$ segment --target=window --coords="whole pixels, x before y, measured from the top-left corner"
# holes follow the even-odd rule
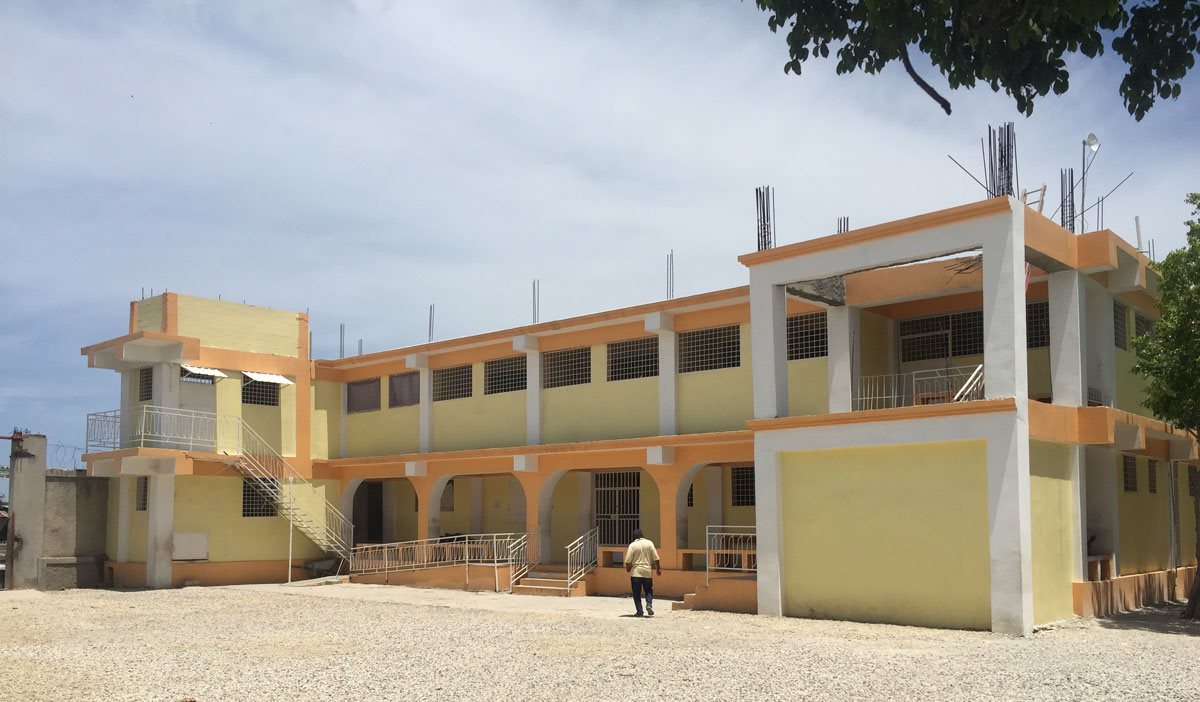
[[[1124,350],[1128,350],[1128,308],[1120,302],[1114,301],[1113,306],[1114,330],[1114,342],[1116,347]]]
[[[591,347],[580,347],[571,349],[542,353],[542,388],[550,388],[591,383]]]
[[[1123,456],[1123,480],[1125,492],[1137,492],[1137,481],[1136,458],[1132,456]]]
[[[983,314],[981,310],[950,314],[951,344],[951,356],[961,356],[980,355],[984,353]]]
[[[904,320],[897,323],[896,329],[900,344],[901,362],[907,362],[948,358],[950,354],[950,317],[941,316]]]
[[[828,356],[828,338],[827,315],[825,311],[816,313],[788,316],[787,321],[787,361]]]
[[[380,391],[381,385],[379,377],[372,379],[348,383],[346,387],[346,411],[350,413],[375,411],[380,409]]]
[[[741,365],[740,350],[740,328],[738,324],[678,333],[678,372],[683,373],[737,367]]]
[[[1048,301],[1027,303],[1026,316],[1027,348],[1031,349],[1049,347],[1050,341]]]
[[[1148,462],[1148,492],[1152,494],[1157,493],[1158,471],[1158,461],[1154,459],[1150,459]]]
[[[1139,337],[1152,334],[1154,326],[1154,321],[1148,317],[1140,313],[1135,313],[1135,337]]]
[[[420,401],[420,372],[409,372],[389,376],[389,408],[418,405]]]
[[[180,367],[180,378],[181,382],[212,385],[216,380],[214,376],[192,372],[185,368]]]
[[[609,343],[607,347],[607,381],[654,377],[659,374],[658,337],[647,337],[638,339]]]
[[[527,385],[527,357],[523,354],[514,356],[486,361],[484,365],[484,395],[526,390]]]
[[[272,479],[243,478],[242,491],[242,517],[276,517],[276,508],[272,495],[279,490]]]
[[[271,382],[253,380],[244,377],[242,387],[242,404],[269,406],[279,406],[279,385]]]
[[[731,469],[731,506],[737,507],[742,506],[755,506],[754,467],[735,467]]]
[[[689,486],[689,490],[687,494],[686,502],[686,506],[690,508],[694,506],[694,482],[693,485]]]
[[[444,488],[441,496],[440,511],[445,512],[454,511],[454,480],[452,479],[447,482]]]
[[[143,367],[139,369],[138,384],[138,402],[144,402],[152,401],[153,396],[153,367]]]
[[[135,502],[135,511],[144,512],[148,511],[148,477],[144,476],[136,477]]]
[[[458,366],[432,370],[432,402],[472,397],[473,370],[472,365],[466,364]]]

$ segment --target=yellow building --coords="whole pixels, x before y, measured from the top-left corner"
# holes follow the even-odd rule
[[[168,293],[131,303],[129,333],[82,349],[91,366],[116,370],[122,377],[120,409],[89,415],[87,464],[91,474],[112,477],[107,549],[114,583],[153,586],[281,581],[330,568],[362,581],[557,594],[629,592],[620,554],[636,527],[658,544],[664,571],[655,589],[692,607],[1029,633],[1033,626],[1080,614],[1104,613],[1174,596],[1195,573],[1186,465],[1196,462],[1196,448],[1188,438],[1145,416],[1128,340],[1153,324],[1156,279],[1145,258],[1109,230],[1074,235],[1008,197],[994,199],[742,256],[749,286],[332,361],[310,359],[306,315]]]

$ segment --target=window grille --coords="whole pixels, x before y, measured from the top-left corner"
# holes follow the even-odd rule
[[[963,312],[950,315],[951,341],[951,356],[961,356],[980,355],[984,353],[983,314],[982,310]]]
[[[1116,347],[1124,350],[1128,350],[1128,308],[1123,304],[1114,300],[1113,307],[1114,331],[1114,342]]]
[[[242,387],[242,404],[273,406],[279,406],[279,385],[274,383],[254,380],[244,377]]]
[[[607,348],[607,381],[614,381],[659,376],[658,337],[647,337],[637,339],[608,343]]]
[[[591,347],[581,347],[550,352],[542,353],[542,370],[543,388],[550,388],[591,383]]]
[[[526,390],[527,385],[527,356],[522,354],[504,358],[486,361],[484,365],[484,395]]]
[[[687,494],[686,504],[689,508],[694,506],[694,482],[693,485],[689,486],[689,490]]]
[[[1123,456],[1123,480],[1125,492],[1138,492],[1137,483],[1136,458],[1132,456]]]
[[[138,384],[138,402],[144,402],[151,401],[153,397],[153,367],[143,367],[139,369]]]
[[[741,366],[740,341],[740,328],[738,324],[678,333],[678,373],[684,373],[719,369]]]
[[[453,478],[446,483],[441,496],[440,511],[445,512],[450,512],[454,511],[454,505],[455,499],[454,490],[455,486]]]
[[[212,376],[195,373],[181,367],[180,370],[180,378],[181,382],[211,385],[215,383],[215,378]]]
[[[935,359],[943,359],[949,357],[949,335],[945,332],[901,337],[900,342],[901,361],[908,362]]]
[[[828,356],[828,338],[827,315],[824,311],[813,313],[789,316],[787,320],[787,360],[795,360]]]
[[[470,363],[458,366],[432,370],[432,401],[436,402],[471,397],[472,393],[473,369]]]
[[[1026,315],[1027,349],[1050,347],[1050,340],[1049,309],[1047,300],[1027,303]]]
[[[276,507],[271,495],[277,488],[268,482],[272,479],[243,478],[242,491],[242,517],[276,517]]]
[[[632,531],[640,527],[640,471],[619,471],[599,472],[595,474],[593,491],[595,523],[598,530],[599,543],[606,546],[625,545],[632,541]]]
[[[347,383],[346,410],[349,413],[375,411],[380,409],[380,378]]]
[[[733,467],[731,471],[731,506],[737,507],[742,506],[756,506],[753,467]]]
[[[418,405],[420,401],[420,372],[408,372],[389,376],[389,408]]]
[[[1158,461],[1154,459],[1150,459],[1148,462],[1148,492],[1152,494],[1157,493],[1158,473]]]
[[[148,511],[148,477],[144,476],[136,477],[135,504],[135,511],[144,512]]]
[[[1148,317],[1140,313],[1135,313],[1135,337],[1140,337],[1153,334],[1154,321]]]
[[[897,325],[897,333],[900,340],[901,362],[907,362],[941,359],[956,356],[980,355],[984,352],[983,313],[981,309],[965,312],[899,321]]]

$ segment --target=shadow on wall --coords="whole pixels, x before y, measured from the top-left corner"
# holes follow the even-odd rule
[[[1183,608],[1182,603],[1151,606],[1131,612],[1114,615],[1108,618],[1096,620],[1099,627],[1107,629],[1138,630],[1156,633],[1192,636],[1200,636],[1200,620],[1187,620],[1179,618]]]

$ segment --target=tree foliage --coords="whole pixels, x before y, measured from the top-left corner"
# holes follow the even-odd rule
[[[799,74],[805,61],[836,53],[838,75],[860,70],[876,74],[892,61],[900,61],[913,80],[949,114],[951,104],[915,71],[909,52],[913,46],[942,73],[951,89],[974,87],[978,81],[1013,97],[1020,112],[1031,115],[1036,97],[1067,92],[1070,83],[1065,57],[1077,53],[1092,59],[1103,53],[1107,42],[1128,68],[1119,89],[1128,112],[1140,121],[1157,99],[1179,98],[1182,79],[1193,66],[1200,49],[1200,0],[756,0],[758,7],[769,14],[768,25],[772,32],[786,31],[790,57],[784,70]]]

